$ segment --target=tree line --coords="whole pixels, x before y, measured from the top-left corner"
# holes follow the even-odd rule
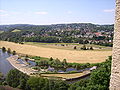
[[[65,37],[50,36],[46,36],[38,35],[30,37],[23,37],[23,34],[24,36],[26,32],[15,32],[17,33],[9,32],[10,33],[6,32],[4,34],[3,32],[0,36],[0,40],[8,41],[17,43],[28,42],[34,42],[49,43],[72,43],[87,44],[92,44],[104,46],[108,46],[112,47],[113,43],[108,42],[109,40],[109,38],[105,38],[104,36],[98,37],[93,37],[92,39],[84,38],[80,37],[82,38],[76,38],[78,37],[74,38],[76,37],[66,36],[67,37],[63,36]],[[112,40],[111,38],[110,40]]]

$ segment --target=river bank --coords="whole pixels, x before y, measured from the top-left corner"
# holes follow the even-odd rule
[[[12,66],[22,72],[25,73],[30,76],[35,76],[33,75],[38,76],[45,78],[52,79],[60,80],[59,79],[67,81],[67,83],[70,83],[68,84],[73,83],[81,79],[88,78],[89,77],[91,72],[89,70],[78,73],[73,73],[69,74],[65,73],[53,74],[47,73],[49,74],[45,73],[38,74],[34,74],[37,73],[36,70],[33,69],[29,66],[31,65],[29,65],[25,62],[21,63],[20,61],[19,63],[19,56],[18,55],[14,55],[7,58],[7,59]]]
[[[13,67],[14,67],[20,71],[27,74],[28,75],[32,75],[30,74],[35,73],[35,70],[30,67],[28,66],[30,65],[23,63],[19,63],[21,62],[17,61],[18,57],[18,55],[13,55],[15,56],[11,56],[8,58],[7,59]]]

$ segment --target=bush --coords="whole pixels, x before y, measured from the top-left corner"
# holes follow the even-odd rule
[[[4,47],[2,47],[2,51],[5,52],[6,52],[6,48]]]
[[[14,52],[11,54],[16,55],[16,51],[12,51]]]
[[[90,50],[93,50],[93,47],[91,45]]]
[[[9,47],[7,51],[10,55],[11,52],[11,49]]]
[[[76,45],[75,47],[74,45],[74,49],[77,49]]]
[[[86,46],[84,44],[82,48],[81,46],[81,50],[87,50]]]

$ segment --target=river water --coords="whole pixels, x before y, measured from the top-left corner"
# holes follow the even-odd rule
[[[10,55],[6,52],[4,54],[0,48],[0,73],[1,71],[3,75],[6,76],[8,72],[12,69],[14,69],[14,68],[9,62],[7,59]]]

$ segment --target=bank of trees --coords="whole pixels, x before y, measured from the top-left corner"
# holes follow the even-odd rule
[[[50,67],[54,67],[56,69],[63,69],[63,70],[67,68],[74,68],[78,70],[92,67],[93,65],[94,67],[94,64],[84,63],[85,64],[75,63],[68,63],[66,59],[63,59],[63,61],[59,60],[58,58],[54,59],[52,57],[49,59],[50,58],[45,59],[43,58],[42,60],[42,58],[38,56],[33,56],[35,57],[31,57],[29,58],[35,59],[36,65],[37,66],[45,69],[49,67],[50,65]],[[37,68],[36,67],[36,69],[37,69]]]
[[[112,41],[111,43],[107,42],[94,42],[93,44],[97,45],[106,46],[112,47],[113,45]]]
[[[28,86],[33,90],[68,90],[69,85],[63,81],[59,80],[53,80],[49,79],[49,80],[44,78],[36,77],[30,77],[28,81],[27,82]]]
[[[75,83],[70,86],[69,90],[109,90],[109,86],[111,71],[111,63],[112,57],[110,56],[105,62],[101,63],[98,65],[100,67],[98,69],[94,70],[91,74],[89,79],[84,79],[79,81]]]
[[[91,47],[87,47],[85,44],[79,49],[84,50],[94,50],[92,46]]]
[[[6,49],[5,47],[2,47],[2,52],[8,52],[6,53],[16,55],[16,51],[13,50],[13,52],[10,48]]]
[[[12,87],[17,88],[24,90],[68,90],[69,85],[63,81],[59,80],[51,80],[50,78],[50,80],[46,78],[38,77],[32,77],[34,76],[29,77],[29,76],[15,69],[11,70],[10,70],[6,78],[6,84]]]
[[[25,74],[21,72],[16,69],[12,69],[14,70],[10,70],[6,78],[6,80],[7,84],[11,86],[12,87],[16,88],[17,87],[23,89],[24,89],[27,83],[28,82],[26,82],[29,78],[30,77]]]
[[[56,43],[60,42],[59,38],[58,37],[50,36],[38,36],[34,37],[26,37],[25,36],[24,41],[29,42],[39,42],[52,43]]]
[[[37,66],[38,66],[42,68],[48,68],[50,66],[56,68],[61,68],[68,67],[68,64],[65,58],[63,61],[61,61],[57,58],[58,59],[53,59],[51,58],[47,60],[40,60],[40,58],[38,62],[38,60],[36,60]]]
[[[4,36],[4,34],[0,35],[0,40],[9,41],[22,44],[22,42],[34,42],[49,43],[72,43],[87,44],[94,44],[104,46],[108,46],[112,47],[113,43],[112,45],[112,42],[108,42],[110,41],[105,39],[99,40],[94,39],[96,38],[92,38],[92,40],[88,38],[83,38],[75,37],[77,38],[70,36],[59,37],[57,36],[44,36],[38,35],[30,37],[24,37],[18,33],[16,34],[12,33],[9,35],[5,34]],[[110,40],[112,40],[111,38]]]

